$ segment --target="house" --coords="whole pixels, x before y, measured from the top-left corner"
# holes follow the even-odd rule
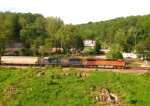
[[[19,52],[21,48],[22,50],[23,46],[22,43],[16,43],[10,46],[8,44],[5,49],[5,51],[6,55],[15,54]]]
[[[93,40],[84,40],[83,42],[84,46],[89,46],[93,48],[91,49],[93,49],[95,45],[95,41]]]

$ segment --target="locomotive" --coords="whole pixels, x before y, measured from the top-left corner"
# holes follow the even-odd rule
[[[48,65],[57,66],[68,67],[72,67],[89,68],[118,68],[125,69],[126,67],[126,62],[122,60],[119,59],[119,60],[102,59],[89,59],[73,58],[52,58],[46,57],[42,58],[42,59],[38,57],[26,56],[2,56],[0,60],[2,66],[3,65],[26,65],[43,66]]]

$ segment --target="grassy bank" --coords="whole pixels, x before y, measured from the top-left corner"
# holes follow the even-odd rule
[[[30,67],[26,69],[4,68],[0,67],[0,106],[100,106],[98,105],[104,106],[108,104],[114,104],[105,101],[97,100],[96,96],[97,97],[102,95],[99,92],[103,89],[107,90],[111,93],[115,94],[120,102],[120,106],[124,105],[135,106],[146,106],[150,105],[149,98],[150,90],[150,75],[148,72],[144,74],[138,75],[140,74],[126,73],[115,73],[111,71],[109,72],[103,71],[101,72],[96,70],[94,71],[87,71],[71,68],[68,70],[64,71],[59,67],[53,69],[50,65],[45,68],[34,68]]]

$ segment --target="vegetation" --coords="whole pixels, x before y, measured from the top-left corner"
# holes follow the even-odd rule
[[[0,25],[1,23],[0,30],[0,55],[4,54],[5,47],[11,44],[12,43],[19,42],[23,43],[24,49],[19,52],[19,55],[26,55],[43,56],[47,54],[51,54],[52,48],[56,48],[55,52],[60,53],[67,54],[65,53],[70,53],[71,48],[72,49],[80,52],[83,48],[83,39],[82,35],[84,35],[84,33],[82,29],[76,27],[71,24],[65,25],[64,24],[62,19],[58,17],[49,17],[45,18],[40,14],[22,13],[0,12]],[[62,47],[63,51],[59,49],[61,49]]]
[[[6,68],[0,67],[0,106],[26,106],[33,105],[40,106],[42,105],[47,106],[51,105],[66,106],[72,105],[73,106],[77,105],[86,106],[102,105],[103,106],[113,104],[104,101],[100,102],[96,100],[97,93],[102,89],[106,89],[110,92],[115,94],[121,102],[120,101],[120,105],[124,105],[133,106],[133,105],[140,106],[146,106],[150,105],[149,99],[150,99],[149,95],[150,89],[149,90],[150,82],[150,73],[148,72],[143,74],[123,73],[115,73],[111,71],[96,71],[98,70],[92,71],[87,71],[71,68],[67,71],[61,69],[61,67],[57,67],[53,68],[52,66],[47,66],[44,68],[34,68],[30,67],[26,69]]]
[[[89,39],[91,40],[95,40],[98,46],[95,47],[92,52],[95,53],[99,53],[98,49],[105,48],[113,48],[112,46],[117,44],[121,47],[119,52],[135,52],[139,54],[147,55],[147,59],[150,59],[150,42],[149,44],[150,38],[150,15],[138,16],[131,16],[124,18],[122,17],[105,21],[95,22],[90,22],[86,24],[73,25],[71,24],[64,24],[63,20],[59,17],[49,17],[45,18],[42,14],[22,13],[0,12],[0,25],[1,23],[0,30],[0,55],[3,55],[6,46],[11,45],[15,42],[22,42],[25,48],[19,52],[21,56],[22,55],[28,55],[41,56],[50,55],[52,50],[52,48],[56,48],[56,52],[62,54],[67,54],[71,52],[81,53],[84,47],[83,44],[83,40]]]
[[[95,22],[90,22],[85,24],[81,24],[77,25],[78,27],[83,29],[90,33],[89,34],[89,36],[87,36],[87,38],[92,39],[99,38],[101,42],[103,48],[112,48],[113,44],[119,44],[121,48],[120,52],[135,52],[139,54],[147,55],[148,59],[150,59],[150,46],[148,42],[149,41],[150,41],[150,20],[150,15],[146,15],[142,16],[131,16],[124,18],[125,17],[120,17],[118,18],[105,21]]]
[[[131,66],[141,66],[141,64],[137,63],[130,62],[126,65]]]
[[[47,55],[63,57],[71,57],[70,53],[79,53],[84,50],[98,55],[101,48],[110,48],[110,51],[107,55],[108,58],[117,59],[122,58],[121,52],[135,52],[140,55],[147,56],[150,61],[150,15],[138,16],[132,16],[124,18],[122,17],[110,20],[98,22],[90,22],[86,24],[75,25],[69,24],[64,24],[63,20],[59,17],[49,17],[45,18],[43,15],[39,14],[26,13],[22,13],[0,12],[0,56],[4,54],[5,48],[12,45],[17,42],[21,42],[25,48],[19,51],[19,55],[25,55],[40,56],[42,57]],[[30,67],[26,69],[6,68],[0,67],[0,106],[28,106],[33,105],[40,106],[44,105],[45,106],[57,106],[91,106],[100,105],[104,106],[112,104],[105,101],[100,101],[95,98],[101,94],[96,94],[102,90],[102,89],[106,89],[110,92],[115,94],[121,102],[120,101],[120,105],[139,106],[146,106],[150,105],[150,99],[149,95],[150,91],[150,73],[148,72],[143,74],[123,73],[114,73],[111,71],[87,71],[71,68],[65,71],[60,67],[53,67],[48,65],[44,68],[41,67],[35,68]],[[83,41],[87,39],[94,40],[96,41],[95,47],[92,49],[88,47],[84,48]],[[53,48],[56,48],[55,55],[51,52]],[[140,64],[127,64],[132,66],[136,66]],[[85,56],[81,58],[87,58]],[[94,58],[92,55],[90,58]]]
[[[100,42],[98,41],[101,41],[97,39],[95,42],[95,45],[93,49],[94,54],[100,54],[101,46]]]
[[[120,53],[121,49],[121,46],[118,44],[113,44],[111,49],[110,50],[106,55],[107,58],[114,59],[123,59],[123,56],[121,52]]]

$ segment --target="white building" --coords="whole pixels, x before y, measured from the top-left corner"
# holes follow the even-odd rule
[[[110,50],[108,49],[102,49],[99,51],[106,55]]]
[[[91,46],[93,49],[95,45],[95,41],[91,40],[85,40],[83,42],[85,47],[86,46]]]
[[[123,57],[126,58],[137,58],[137,55],[132,53],[122,53]]]

